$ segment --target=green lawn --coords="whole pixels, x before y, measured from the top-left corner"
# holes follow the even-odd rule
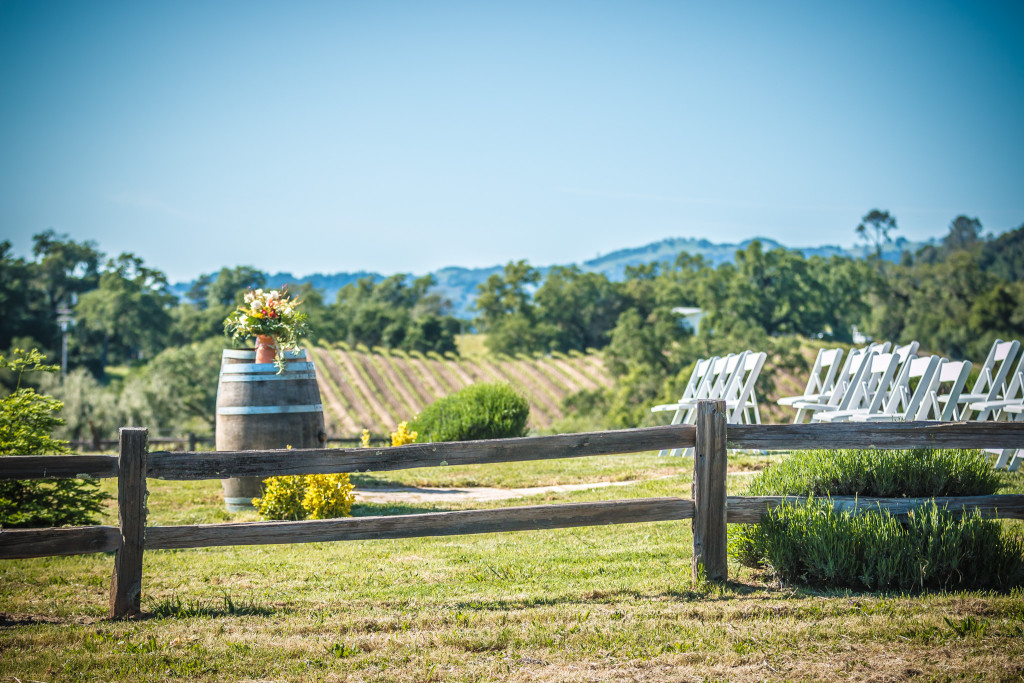
[[[120,622],[105,621],[112,557],[103,555],[1,562],[0,575],[0,680],[513,680],[859,680],[946,679],[1017,680],[1024,678],[1024,590],[1001,594],[961,593],[914,595],[827,593],[776,584],[770,576],[731,566],[727,584],[696,584],[690,579],[691,537],[689,522],[664,522],[546,531],[421,539],[159,551],[146,553],[142,619]],[[689,494],[691,461],[644,454],[528,463],[415,470],[358,476],[359,486],[402,484],[425,486],[537,486],[565,482],[642,480],[634,485],[473,505],[482,507]],[[150,482],[150,523],[163,525],[254,519],[223,512],[219,482]],[[742,473],[778,456],[733,456],[729,493],[741,493],[749,478]],[[355,515],[392,514],[471,506],[356,505]],[[1005,492],[1024,492],[1024,473],[1004,475]]]

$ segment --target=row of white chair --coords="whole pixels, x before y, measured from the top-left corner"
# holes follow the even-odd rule
[[[797,409],[796,422],[802,422],[806,414],[814,422],[863,421],[1020,419],[1024,413],[1024,353],[1020,358],[1016,371],[1010,375],[1009,369],[1020,348],[1020,342],[996,340],[972,389],[965,393],[964,388],[973,365],[968,361],[953,361],[935,356],[917,358],[918,343],[914,342],[890,351],[887,343],[851,350],[842,369],[836,371],[844,352],[840,349],[823,349],[818,354],[807,387],[802,395],[782,398],[777,402]],[[1024,449],[999,451],[995,467],[1016,470],[1024,461]]]
[[[697,401],[705,399],[720,399],[726,402],[727,424],[760,424],[761,420],[755,388],[756,382],[766,359],[766,353],[746,350],[741,353],[698,360],[680,399],[676,403],[653,406],[651,412],[673,412],[671,424],[695,424]],[[693,448],[662,450],[658,455],[692,455]]]

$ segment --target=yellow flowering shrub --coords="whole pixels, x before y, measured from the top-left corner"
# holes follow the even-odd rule
[[[366,448],[370,448],[370,431],[367,429],[363,429],[360,440],[361,447]]]
[[[348,474],[338,474],[271,477],[264,482],[264,497],[252,499],[253,504],[262,518],[266,519],[283,520],[326,519],[345,516],[350,516],[352,503],[354,502],[354,486],[350,483]]]
[[[404,421],[400,423],[395,431],[391,433],[391,446],[398,446],[415,443],[418,436],[417,431],[408,431],[408,422]]]
[[[327,519],[351,515],[351,507],[354,500],[353,491],[354,487],[350,482],[347,474],[306,475],[306,488],[302,503],[303,509],[307,511],[309,519]]]

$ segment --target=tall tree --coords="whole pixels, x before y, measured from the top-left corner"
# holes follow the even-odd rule
[[[146,267],[141,259],[129,253],[123,253],[116,259],[109,260],[96,289],[82,295],[75,309],[81,329],[100,335],[99,369],[102,374],[112,351],[122,361],[137,359],[155,354],[166,345],[165,337],[171,325],[170,307],[175,297],[168,291],[166,277],[162,272]]]
[[[878,209],[873,209],[864,216],[856,228],[856,234],[874,250],[874,255],[877,259],[881,259],[884,246],[892,242],[891,233],[898,229],[896,218],[887,211],[882,211]]]

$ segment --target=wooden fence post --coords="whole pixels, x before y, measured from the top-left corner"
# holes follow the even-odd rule
[[[692,494],[695,506],[693,521],[693,562],[692,567],[694,582],[702,578],[709,580],[723,580],[727,578],[726,475],[727,467],[725,401],[701,400],[697,406],[696,437]]]
[[[147,430],[143,428],[126,428],[119,429],[118,486],[118,516],[120,532],[120,545],[116,553],[111,584],[109,617],[114,619],[137,614],[141,611],[142,573],[146,517],[146,466]]]

